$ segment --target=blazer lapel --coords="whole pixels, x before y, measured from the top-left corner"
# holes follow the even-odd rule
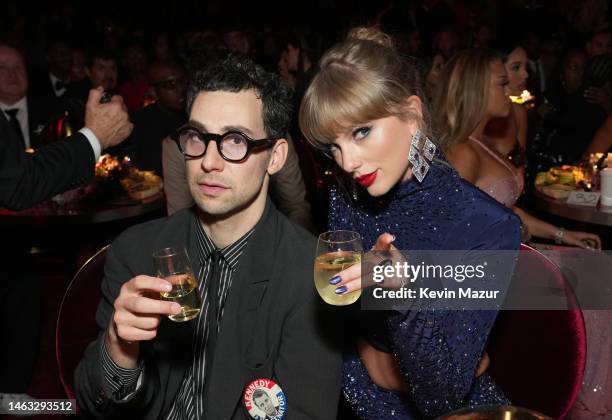
[[[268,200],[264,213],[243,253],[238,264],[237,271],[228,295],[221,324],[210,378],[206,379],[213,381],[207,398],[206,417],[223,420],[232,418],[236,405],[240,403],[243,390],[251,379],[248,368],[244,364],[243,352],[252,332],[256,317],[245,317],[244,313],[248,308],[260,304],[271,277],[275,252],[274,243],[278,233],[277,211]],[[262,376],[267,375],[262,371]]]

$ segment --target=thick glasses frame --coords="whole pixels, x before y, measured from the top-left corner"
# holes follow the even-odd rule
[[[209,133],[205,133],[195,127],[190,125],[180,127],[176,132],[174,132],[171,136],[184,156],[191,159],[195,159],[203,157],[208,149],[209,142],[214,141],[217,146],[217,150],[222,158],[229,162],[235,163],[244,162],[253,151],[272,147],[278,140],[278,138],[253,139],[244,133],[234,130],[221,134]],[[237,159],[228,158],[223,152],[221,143],[224,138],[230,135],[239,135],[245,139],[247,148],[244,156]],[[182,134],[189,131],[196,134],[199,139],[205,144],[204,151],[198,155],[189,154],[184,151],[181,145],[180,138]]]

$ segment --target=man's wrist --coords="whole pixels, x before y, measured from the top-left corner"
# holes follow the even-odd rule
[[[84,135],[90,144],[94,152],[95,160],[97,162],[101,156],[102,146],[98,138],[92,130],[87,127],[84,127],[78,131]]]
[[[107,330],[107,333],[105,339],[105,344],[108,354],[115,363],[118,366],[125,369],[134,369],[138,367],[139,347],[139,342],[129,342],[124,340],[117,335],[115,328],[115,324],[111,322],[111,324]]]

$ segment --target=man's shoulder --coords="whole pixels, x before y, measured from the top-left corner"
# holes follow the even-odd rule
[[[278,222],[280,227],[281,237],[279,241],[292,244],[293,251],[289,250],[289,252],[302,252],[305,250],[311,250],[313,253],[316,246],[316,237],[310,232],[305,229],[301,226],[287,218],[284,214],[277,210],[278,214]]]

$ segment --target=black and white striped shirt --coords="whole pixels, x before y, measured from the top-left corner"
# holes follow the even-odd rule
[[[194,332],[193,361],[191,367],[186,372],[174,402],[166,418],[168,420],[188,420],[205,418],[203,411],[205,398],[204,394],[207,364],[207,345],[211,336],[212,307],[216,307],[216,321],[217,330],[223,315],[224,305],[230,289],[237,265],[247,243],[254,230],[251,230],[234,243],[222,249],[218,250],[203,229],[197,217],[193,216],[192,232],[197,236],[198,248],[199,269],[197,274],[199,290],[202,303],[202,310],[198,316]],[[137,369],[123,369],[117,366],[108,355],[103,344],[103,366],[107,383],[118,398],[126,398],[137,389],[137,384],[143,368],[142,363]],[[209,296],[208,278],[214,273],[218,280],[218,288],[214,296]],[[214,259],[218,261],[214,271],[213,263]]]

